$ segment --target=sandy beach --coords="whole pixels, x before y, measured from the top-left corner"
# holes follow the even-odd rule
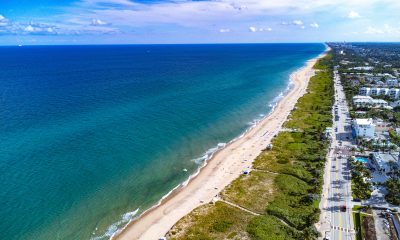
[[[186,187],[181,188],[172,193],[169,197],[163,200],[161,204],[144,213],[137,219],[131,222],[112,239],[119,239],[130,240],[137,239],[150,240],[162,238],[176,222],[200,205],[208,203],[223,189],[241,174],[246,169],[251,166],[252,162],[270,143],[274,135],[280,131],[282,125],[285,121],[298,100],[306,91],[310,77],[314,75],[313,66],[318,58],[307,61],[306,66],[291,74],[291,88],[276,106],[274,110],[267,116],[240,138],[232,142],[215,154],[201,170],[197,176],[190,180]]]

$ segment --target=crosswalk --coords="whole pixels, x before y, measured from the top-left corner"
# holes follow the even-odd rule
[[[355,233],[355,230],[354,229],[350,229],[337,226],[331,226],[332,229],[342,231],[344,232]]]

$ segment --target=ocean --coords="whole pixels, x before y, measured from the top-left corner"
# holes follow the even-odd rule
[[[276,102],[288,87],[290,74],[304,65],[307,60],[317,56],[325,50],[324,44],[211,44],[207,45],[126,45],[104,46],[44,46],[0,47],[0,212],[0,239],[107,239],[136,216],[155,204],[173,188],[188,179],[215,150],[241,134],[259,119],[270,112]]]

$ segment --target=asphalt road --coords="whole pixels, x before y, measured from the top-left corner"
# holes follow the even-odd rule
[[[325,209],[327,212],[327,222],[330,226],[330,239],[340,240],[345,239],[355,239],[352,215],[351,179],[348,158],[351,154],[351,148],[353,147],[351,133],[351,125],[348,108],[342,86],[341,86],[339,77],[336,73],[334,78],[335,86],[335,97],[334,112],[333,137],[331,147],[329,154],[330,161],[328,161],[330,171],[328,193],[327,201]]]

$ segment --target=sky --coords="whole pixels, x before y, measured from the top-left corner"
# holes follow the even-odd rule
[[[400,0],[190,0],[25,0],[0,0],[0,45],[97,44],[143,44],[166,43],[250,43],[283,42],[369,41],[383,41],[396,42],[400,40]]]

